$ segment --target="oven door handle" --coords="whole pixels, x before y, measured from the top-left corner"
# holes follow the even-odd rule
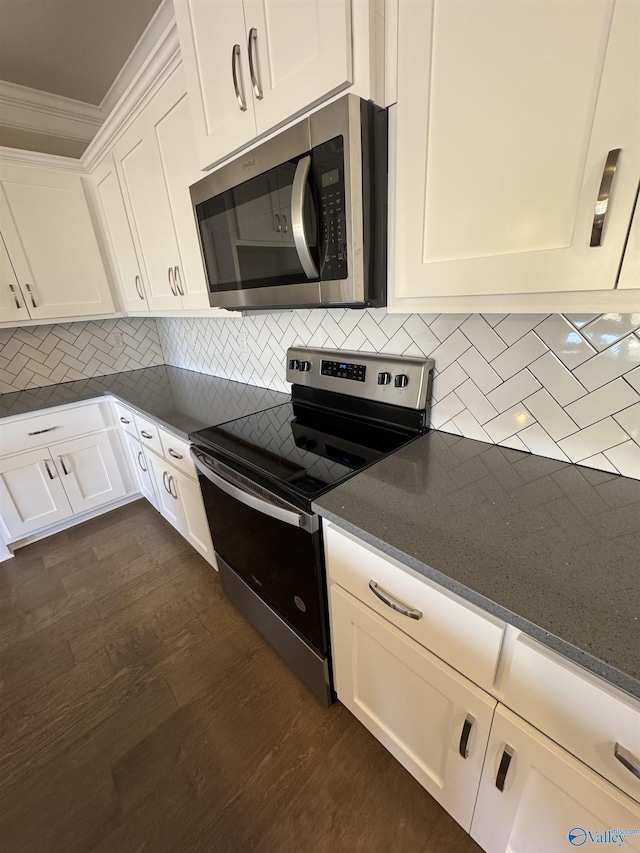
[[[304,205],[307,181],[311,163],[311,156],[307,155],[299,160],[296,166],[291,193],[291,225],[296,251],[304,271],[309,279],[317,279],[319,274],[311,253],[307,238],[304,217]]]
[[[228,481],[210,469],[201,459],[200,455],[191,447],[190,453],[195,466],[205,477],[223,492],[247,506],[263,514],[295,527],[302,528],[305,520],[304,515],[281,508],[248,493]]]

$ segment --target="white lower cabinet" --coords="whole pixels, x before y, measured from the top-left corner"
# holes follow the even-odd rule
[[[451,815],[468,831],[470,827],[496,700],[461,675],[337,585],[330,586],[330,606],[334,656],[334,680],[338,698]]]
[[[585,845],[585,850],[594,844],[631,851],[640,851],[640,834],[612,837],[613,832],[640,829],[640,806],[524,721],[502,706],[498,706],[494,719],[471,830],[471,835],[487,853],[503,853],[508,850],[523,853],[568,850]]]
[[[140,491],[145,498],[158,510],[158,499],[155,490],[149,466],[148,455],[140,442],[125,429],[122,433],[126,445],[129,451],[131,467]]]
[[[82,513],[122,497],[127,493],[113,444],[117,434],[108,431],[79,437],[50,448],[55,460],[55,464],[74,513]]]
[[[11,540],[26,536],[40,529],[61,521],[73,515],[73,511],[62,484],[61,479],[48,449],[43,448],[0,459],[0,515]]]

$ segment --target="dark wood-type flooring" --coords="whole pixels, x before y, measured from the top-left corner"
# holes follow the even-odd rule
[[[480,849],[341,704],[323,709],[275,653],[223,596],[216,573],[144,500],[19,550],[15,558],[0,565],[0,849],[2,853],[95,851],[101,853],[215,851],[280,853],[410,851],[414,853],[465,853]]]

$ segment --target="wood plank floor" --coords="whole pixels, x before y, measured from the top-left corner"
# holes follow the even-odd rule
[[[405,851],[435,853],[469,853],[481,850],[341,704],[323,709],[275,653],[222,595],[217,575],[145,501],[140,501],[20,550],[15,558],[0,565],[0,849],[1,853],[98,851],[102,853],[210,851],[284,853]]]

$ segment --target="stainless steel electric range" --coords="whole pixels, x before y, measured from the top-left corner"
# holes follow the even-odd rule
[[[432,359],[292,347],[287,353],[287,378],[292,384],[291,402],[190,434],[191,453],[198,472],[224,592],[281,655],[321,701],[328,705],[334,698],[331,680],[329,627],[321,525],[310,505],[317,497],[427,430],[433,367]]]

